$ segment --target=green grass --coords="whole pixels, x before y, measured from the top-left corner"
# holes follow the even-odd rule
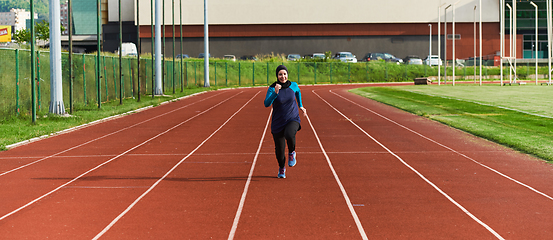
[[[552,88],[544,86],[529,86],[511,87],[489,86],[410,86],[408,87],[385,87],[363,88],[351,91],[355,93],[427,118],[431,119],[512,148],[516,150],[536,156],[553,163],[553,110],[546,108],[551,105],[551,94]]]
[[[19,117],[9,116],[0,120],[0,150],[6,150],[6,146],[26,140],[54,133],[66,129],[108,117],[129,112],[141,108],[149,106],[156,106],[163,102],[178,98],[184,96],[203,91],[213,90],[217,88],[202,88],[195,87],[185,89],[181,94],[180,89],[176,94],[169,96],[157,96],[154,98],[146,95],[142,96],[139,103],[136,99],[130,98],[124,99],[123,104],[119,105],[119,100],[103,103],[99,109],[96,104],[85,105],[81,104],[74,105],[74,112],[70,117],[66,117],[50,114],[37,116],[37,120],[35,124],[32,123],[30,115],[23,114]]]

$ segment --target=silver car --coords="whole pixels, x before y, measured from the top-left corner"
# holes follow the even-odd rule
[[[334,59],[338,59],[343,62],[349,62],[356,63],[357,61],[356,56],[354,55],[350,52],[339,52],[335,54]]]

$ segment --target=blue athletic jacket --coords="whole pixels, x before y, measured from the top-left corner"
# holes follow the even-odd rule
[[[301,99],[301,93],[297,83],[288,81],[282,85],[277,81],[270,86],[267,91],[266,97],[264,103],[265,107],[273,106],[273,111],[271,127],[271,133],[277,133],[283,131],[285,126],[291,121],[295,121],[300,123],[299,111],[298,107],[303,107]],[[280,89],[278,94],[275,93],[275,84],[279,84],[283,87]]]

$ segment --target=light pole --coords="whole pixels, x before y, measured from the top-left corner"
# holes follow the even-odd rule
[[[474,42],[473,47],[474,45],[474,58],[473,65],[474,79],[474,83],[476,83],[476,58],[477,60],[476,51],[476,10],[477,6],[475,4],[473,13],[473,25],[474,33],[473,38]]]
[[[537,53],[538,47],[538,6],[534,3],[532,1],[529,3],[535,7],[535,52],[535,80],[537,86],[538,84],[538,51]]]
[[[512,55],[513,51],[512,44],[512,37],[513,33],[512,28],[512,10],[511,6],[507,3],[506,5],[509,9],[510,16],[509,21],[509,29],[510,33],[509,40],[509,62],[509,83],[512,83]]]
[[[547,70],[547,75],[549,75],[549,81],[548,85],[551,85],[551,5],[550,0],[546,0],[545,3],[547,10],[547,63],[548,67]]]
[[[479,7],[480,5],[479,12],[479,41],[480,63],[480,70],[479,74],[480,80],[480,87],[482,84],[482,0],[479,0]]]
[[[500,14],[500,26],[503,26],[501,27],[500,28],[500,83],[502,87],[503,85],[503,60],[505,56],[505,8],[505,4],[504,0],[501,0],[500,3],[501,8],[500,9],[501,13]]]
[[[430,30],[429,33],[429,54],[427,59],[430,59],[430,57],[432,54],[432,25],[430,24],[428,24]]]
[[[455,32],[455,8],[456,4],[460,2],[460,0],[453,4],[453,14],[452,27],[453,25],[452,34],[453,38],[452,39],[452,45],[453,65],[453,80],[452,84],[455,85],[455,78],[456,66],[456,62],[455,41],[455,37],[456,39]]]
[[[445,6],[446,4],[444,3],[438,7],[438,61],[439,59],[438,66],[438,84],[441,85],[441,32],[440,34],[441,28],[440,26],[441,22],[441,16],[440,11],[441,7]],[[431,63],[431,59],[428,60],[429,64]]]
[[[514,81],[516,84],[517,78],[517,45],[516,47],[517,41],[516,37],[517,33],[517,7],[516,0],[512,0],[513,7],[512,5],[513,11],[513,20],[512,24],[513,28],[513,53],[514,59],[513,57],[514,67]]]
[[[207,0],[204,0],[204,87],[210,87],[209,78],[209,46],[208,27],[208,7]]]
[[[449,5],[444,8],[444,85],[447,81],[447,72],[447,42],[448,38],[447,37],[447,9],[452,5]]]

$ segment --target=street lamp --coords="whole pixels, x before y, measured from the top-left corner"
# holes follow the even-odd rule
[[[441,32],[440,34],[441,28],[440,26],[441,22],[441,18],[440,11],[441,7],[442,7],[446,5],[445,3],[438,7],[438,61],[439,59],[438,66],[438,84],[441,85],[441,46]],[[429,58],[429,65],[431,61]]]
[[[509,48],[509,83],[512,83],[512,61],[513,49],[512,44],[513,46],[512,39],[513,32],[512,29],[512,10],[511,6],[507,3],[506,5],[509,9],[510,16],[509,21],[510,21],[509,24],[510,35]]]
[[[473,26],[474,32],[473,36],[474,44],[473,43],[474,53],[473,69],[474,75],[474,83],[476,83],[476,58],[477,60],[476,51],[476,10],[477,6],[475,4],[473,13]]]
[[[432,25],[430,24],[428,24],[430,30],[429,33],[429,54],[427,59],[430,59],[430,57],[432,54]]]
[[[535,7],[535,80],[537,86],[538,84],[538,51],[537,53],[538,47],[538,6],[534,3],[532,1],[529,3]]]
[[[453,17],[452,24],[453,28],[452,32],[453,36],[452,41],[453,48],[452,46],[453,64],[453,85],[455,85],[456,60],[455,45],[455,37],[456,39],[455,32],[455,8],[456,4],[460,2],[460,0],[453,4]]]
[[[451,7],[453,5],[449,4],[444,10],[444,36],[445,34],[444,47],[445,50],[444,55],[444,85],[447,81],[447,9]]]

